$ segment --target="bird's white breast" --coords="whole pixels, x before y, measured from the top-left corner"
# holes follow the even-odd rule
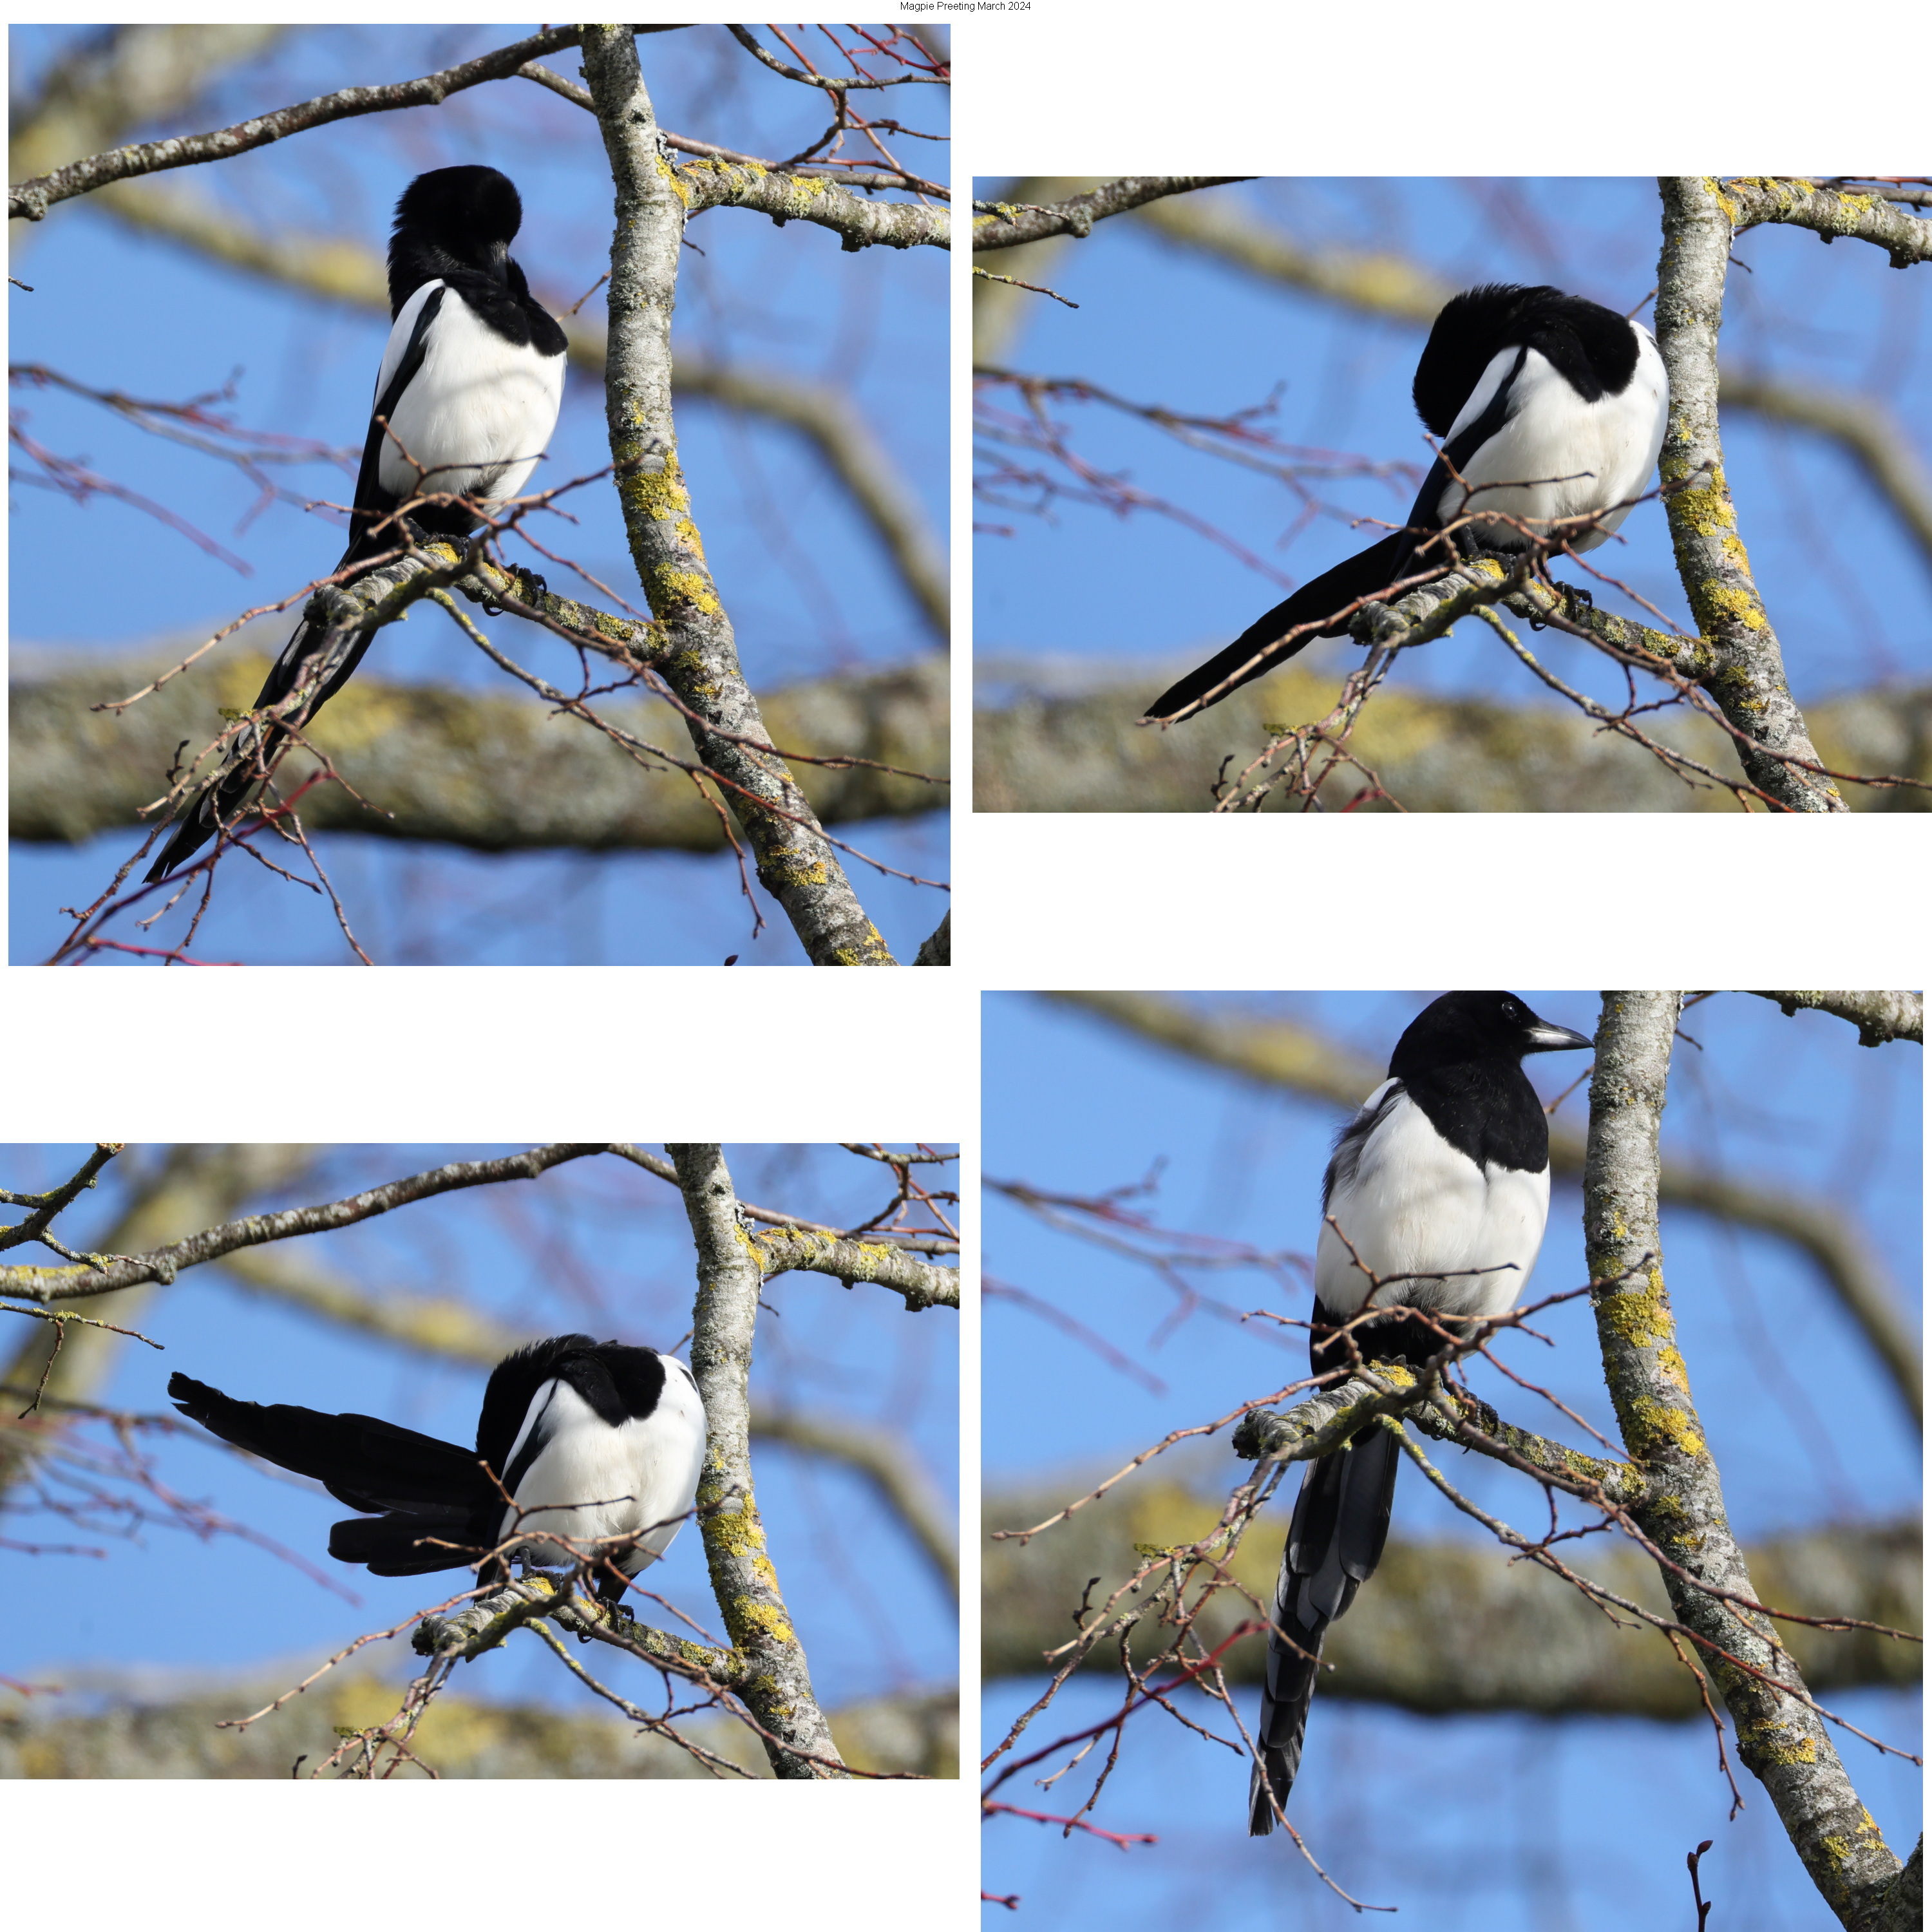
[[[1336,1184],[1328,1210],[1360,1256],[1360,1268],[1325,1220],[1318,1243],[1315,1284],[1318,1298],[1330,1312],[1344,1316],[1358,1312],[1370,1291],[1365,1268],[1383,1281],[1374,1297],[1376,1306],[1415,1306],[1465,1316],[1504,1312],[1516,1301],[1535,1262],[1546,1222],[1550,1188],[1548,1167],[1537,1174],[1476,1162],[1444,1142],[1406,1094],[1397,1098],[1361,1148],[1352,1175]],[[1371,1110],[1393,1083],[1384,1083],[1364,1105]],[[1434,1270],[1495,1270],[1436,1276]],[[1419,1275],[1431,1278],[1394,1281],[1388,1277]]]
[[[527,1542],[547,1530],[578,1540],[626,1535],[647,1529],[635,1555],[620,1557],[620,1568],[633,1575],[667,1551],[694,1500],[706,1442],[705,1413],[685,1365],[665,1357],[665,1384],[652,1414],[611,1427],[566,1381],[552,1380],[538,1392],[508,1459],[512,1464],[532,1430],[542,1424],[551,1436],[514,1490],[518,1509],[506,1511],[502,1534],[512,1534],[522,1510],[521,1532]],[[555,1564],[572,1560],[558,1546],[530,1551],[538,1562]]]
[[[487,326],[454,290],[448,290],[429,328],[424,358],[393,412],[378,465],[381,485],[400,499],[425,491],[466,494],[496,502],[519,494],[556,427],[564,377],[564,356],[542,356],[532,346],[512,344]],[[377,380],[377,402],[404,356],[420,308],[442,283],[433,280],[413,292],[393,325]],[[418,465],[431,472],[418,484]]]
[[[1660,356],[1649,332],[1637,326],[1639,361],[1623,392],[1587,403],[1539,351],[1528,349],[1511,390],[1509,415],[1502,429],[1472,456],[1462,472],[1469,484],[1508,485],[1477,491],[1471,508],[1522,518],[1533,526],[1589,513],[1605,505],[1627,503],[1650,487],[1667,422],[1667,379]],[[1512,368],[1520,351],[1511,346],[1493,357],[1450,430],[1450,439],[1479,416]],[[1486,521],[1479,516],[1475,528],[1479,539],[1498,548],[1522,548],[1522,538],[1508,526]],[[1628,510],[1618,508],[1604,517],[1597,529],[1575,540],[1579,551],[1597,548],[1620,525]],[[1444,523],[1460,513],[1466,493],[1452,482],[1438,500],[1438,514]]]

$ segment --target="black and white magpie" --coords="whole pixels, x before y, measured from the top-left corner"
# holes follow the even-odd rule
[[[406,515],[428,536],[465,539],[486,514],[521,490],[549,440],[560,409],[567,339],[556,320],[530,296],[524,274],[508,250],[521,224],[520,196],[508,178],[494,167],[460,165],[418,176],[398,199],[388,259],[392,326],[382,360],[351,514],[352,538],[336,568],[396,549],[404,542],[394,513],[420,496],[452,498],[414,505]],[[219,776],[200,793],[146,877],[150,883],[176,868],[233,818],[286,731],[274,724],[241,733]],[[277,704],[320,671],[315,694],[289,722],[304,724],[352,674],[370,640],[364,635],[332,666],[312,662],[326,628],[303,622],[273,666],[254,708]]]
[[[1538,536],[1552,522],[1598,514],[1600,520],[1571,541],[1578,552],[1598,548],[1616,531],[1654,472],[1666,426],[1668,395],[1665,367],[1650,332],[1606,307],[1551,287],[1486,284],[1457,294],[1438,313],[1418,367],[1412,394],[1418,416],[1442,445],[1402,529],[1310,581],[1253,623],[1234,642],[1170,688],[1148,708],[1148,718],[1172,722],[1194,714],[1297,654],[1312,638],[1344,635],[1358,600],[1387,594],[1401,579],[1448,569],[1457,558],[1436,535],[1467,511],[1468,545],[1510,552],[1528,548],[1532,538],[1502,517],[1516,518]]]
[[[1359,1357],[1424,1364],[1447,1346],[1440,1332],[1415,1316],[1396,1313],[1366,1322],[1344,1337],[1337,1328],[1368,1307],[1419,1310],[1442,1318],[1493,1316],[1515,1304],[1539,1252],[1547,1216],[1550,1181],[1547,1118],[1520,1063],[1526,1054],[1591,1046],[1588,1036],[1543,1020],[1509,993],[1456,992],[1435,1000],[1404,1031],[1391,1058],[1388,1074],[1340,1133],[1322,1182],[1324,1221],[1316,1250],[1310,1360],[1315,1373],[1336,1378]],[[1388,1432],[1372,1425],[1346,1447],[1306,1464],[1281,1562],[1249,1798],[1251,1835],[1270,1833],[1297,1772],[1323,1636],[1377,1565],[1387,1536],[1400,1450]]]
[[[319,1480],[338,1500],[369,1514],[334,1525],[328,1553],[380,1576],[408,1576],[468,1565],[515,1539],[482,1572],[484,1582],[501,1579],[508,1556],[558,1568],[578,1559],[557,1541],[636,1537],[611,1559],[624,1577],[634,1577],[668,1550],[693,1504],[706,1443],[706,1414],[690,1370],[672,1354],[572,1334],[514,1350],[490,1372],[472,1450],[369,1416],[241,1401],[177,1372],[167,1388],[180,1412],[229,1442],[288,1470]],[[620,1598],[623,1586],[606,1569],[597,1587],[607,1601]]]

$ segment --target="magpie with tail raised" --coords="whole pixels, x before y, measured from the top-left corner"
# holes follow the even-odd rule
[[[1604,306],[1550,287],[1486,284],[1454,296],[1438,314],[1416,370],[1412,394],[1418,415],[1441,446],[1403,527],[1312,580],[1252,623],[1235,641],[1163,692],[1147,710],[1149,720],[1172,722],[1196,714],[1298,653],[1312,638],[1342,636],[1364,600],[1388,597],[1403,580],[1443,574],[1463,551],[1522,552],[1555,523],[1588,516],[1598,520],[1569,540],[1576,552],[1597,548],[1616,532],[1654,472],[1666,426],[1668,394],[1665,366],[1650,332]],[[1466,515],[1470,520],[1446,538],[1447,527]]]
[[[548,443],[560,410],[567,340],[560,325],[530,296],[524,272],[508,249],[521,226],[521,200],[511,180],[493,167],[466,164],[418,176],[398,199],[387,272],[393,323],[381,362],[352,509],[350,541],[335,569],[398,552],[408,542],[398,511],[424,536],[462,540],[525,485]],[[310,686],[313,693],[280,723],[249,724],[238,735],[219,773],[196,794],[146,878],[151,883],[176,868],[235,818],[290,728],[301,729],[355,672],[373,634],[361,636],[332,663],[320,661],[328,627],[304,621],[280,653],[254,704],[258,712]]]
[[[1460,1333],[1454,1318],[1504,1314],[1516,1303],[1542,1244],[1550,1193],[1547,1117],[1520,1064],[1525,1054],[1592,1046],[1588,1036],[1543,1020],[1509,993],[1454,992],[1433,1000],[1400,1036],[1388,1073],[1340,1133],[1322,1182],[1323,1223],[1316,1250],[1310,1362],[1315,1375],[1339,1381],[1358,1359],[1427,1363]],[[1372,1424],[1345,1448],[1306,1463],[1283,1553],[1270,1630],[1249,1803],[1251,1834],[1270,1833],[1297,1772],[1324,1636],[1377,1566],[1387,1536],[1400,1450],[1389,1432]],[[1370,1310],[1419,1310],[1373,1316],[1344,1336],[1340,1325]]]
[[[366,1415],[239,1400],[178,1372],[167,1389],[180,1412],[226,1441],[284,1468],[320,1480],[335,1498],[366,1514],[335,1523],[328,1545],[331,1556],[388,1577],[469,1566],[496,1551],[481,1574],[485,1583],[502,1580],[508,1558],[557,1568],[578,1560],[560,1538],[581,1546],[598,1539],[634,1538],[609,1559],[622,1578],[633,1578],[667,1551],[693,1506],[706,1443],[706,1414],[691,1370],[669,1353],[572,1334],[530,1344],[505,1357],[488,1377],[472,1450]],[[598,1595],[615,1603],[624,1583],[600,1565]]]

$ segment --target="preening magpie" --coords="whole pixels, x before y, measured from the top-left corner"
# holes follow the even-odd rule
[[[1422,1310],[1438,1316],[1486,1316],[1504,1312],[1516,1303],[1537,1258],[1546,1222],[1550,1184],[1547,1118],[1520,1063],[1526,1054],[1591,1046],[1587,1036],[1544,1021],[1508,993],[1457,992],[1432,1001],[1400,1036],[1388,1072],[1340,1135],[1322,1182],[1324,1222],[1317,1246],[1310,1361],[1314,1372],[1336,1378],[1352,1366],[1351,1336],[1363,1362],[1382,1358],[1424,1364],[1446,1347],[1442,1334],[1413,1315],[1379,1316],[1343,1336],[1336,1328],[1366,1307]],[[1306,1463],[1282,1557],[1268,1647],[1250,1800],[1250,1834],[1268,1834],[1296,1774],[1323,1636],[1377,1565],[1387,1535],[1400,1450],[1389,1432],[1372,1424],[1346,1448]]]
[[[1520,552],[1532,539],[1502,516],[1518,519],[1538,536],[1552,522],[1604,512],[1596,526],[1571,540],[1576,551],[1594,549],[1616,531],[1655,470],[1666,426],[1668,396],[1666,369],[1650,332],[1606,308],[1550,286],[1487,284],[1457,294],[1438,313],[1418,367],[1412,394],[1418,416],[1442,446],[1409,513],[1407,526],[1313,579],[1252,624],[1234,642],[1173,686],[1148,708],[1149,719],[1172,722],[1192,715],[1295,655],[1313,638],[1344,635],[1358,599],[1386,594],[1401,579],[1448,570],[1457,560],[1438,532],[1468,509],[1466,547]]]
[[[466,500],[420,503],[406,514],[428,536],[465,539],[486,514],[520,491],[548,442],[560,410],[567,340],[560,325],[530,294],[524,273],[508,250],[521,224],[520,196],[508,178],[490,166],[461,165],[418,176],[398,200],[388,259],[392,326],[382,357],[351,513],[351,539],[336,568],[400,548],[405,540],[393,513],[424,494]],[[274,724],[240,734],[218,777],[199,794],[146,877],[149,883],[174,870],[234,818],[286,730]],[[314,662],[326,628],[303,622],[284,649],[256,700],[256,710],[277,703],[315,676],[316,693],[288,722],[304,724],[352,674],[370,640],[363,636],[332,665]]]
[[[668,1550],[694,1502],[706,1442],[706,1415],[691,1371],[672,1354],[572,1334],[530,1344],[507,1355],[490,1375],[472,1450],[371,1417],[238,1400],[178,1372],[167,1388],[179,1411],[226,1441],[288,1470],[319,1480],[338,1500],[368,1514],[332,1526],[328,1553],[380,1576],[406,1576],[464,1566],[516,1538],[482,1574],[485,1582],[502,1578],[508,1556],[559,1568],[578,1560],[556,1540],[638,1537],[611,1559],[625,1577],[634,1577]],[[617,1601],[623,1586],[605,1570],[597,1588],[606,1600]]]

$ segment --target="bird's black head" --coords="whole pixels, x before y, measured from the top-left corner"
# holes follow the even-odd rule
[[[393,314],[422,283],[455,268],[476,270],[502,282],[508,278],[508,247],[521,226],[521,204],[518,190],[507,176],[489,166],[464,165],[426,172],[412,182],[398,201],[389,254],[389,280]]]
[[[1588,400],[1604,388],[1619,393],[1635,366],[1638,339],[1626,318],[1598,303],[1545,285],[1484,284],[1456,295],[1439,311],[1417,369],[1412,392],[1416,411],[1432,435],[1445,438],[1490,360],[1503,348],[1525,344],[1536,348],[1574,382]]]
[[[1590,1047],[1593,1043],[1587,1036],[1542,1020],[1514,994],[1500,992],[1456,992],[1444,994],[1427,1006],[1403,1033],[1390,1059],[1390,1076],[1406,1080],[1432,1070],[1486,1058],[1516,1062],[1529,1053]]]

